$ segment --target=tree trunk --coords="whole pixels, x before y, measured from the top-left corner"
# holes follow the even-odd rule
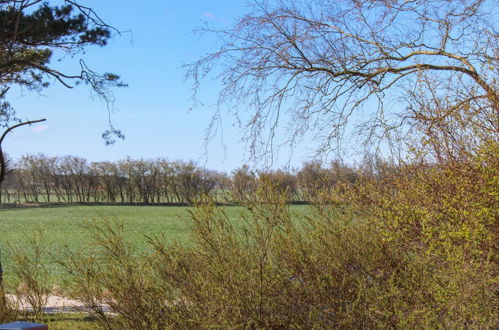
[[[23,122],[13,126],[6,129],[0,138],[0,188],[1,190],[1,185],[5,178],[6,172],[6,166],[5,157],[3,153],[3,151],[1,147],[3,141],[8,133],[14,129],[21,126],[28,125],[44,121],[47,119],[41,119],[39,120],[38,120]],[[3,270],[1,260],[1,249],[0,252],[0,299],[4,300],[3,293]]]

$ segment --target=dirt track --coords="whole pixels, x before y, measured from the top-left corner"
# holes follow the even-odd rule
[[[43,310],[46,313],[68,313],[85,312],[89,312],[80,301],[73,300],[60,296],[52,295],[47,298],[47,302]],[[7,294],[6,297],[8,301],[20,310],[32,311],[33,310],[30,304],[14,295],[10,294]],[[109,306],[105,305],[102,305],[104,312],[111,313]]]

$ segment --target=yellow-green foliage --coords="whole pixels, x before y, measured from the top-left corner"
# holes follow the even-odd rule
[[[139,256],[132,247],[123,243],[122,229],[118,223],[92,226],[96,237],[95,244],[81,255],[70,254],[65,263],[70,274],[69,285],[73,297],[84,302],[100,316],[103,326],[109,328],[420,328],[469,328],[484,329],[497,327],[497,267],[493,259],[495,196],[493,186],[470,184],[480,178],[489,183],[496,170],[481,162],[468,164],[467,171],[453,172],[445,168],[412,168],[386,176],[381,180],[340,186],[335,193],[330,192],[308,215],[292,213],[286,203],[286,196],[275,192],[271,187],[260,187],[252,199],[246,201],[246,210],[241,216],[245,224],[235,226],[222,209],[207,201],[200,203],[190,216],[195,241],[191,247],[170,246],[156,238],[149,240],[154,250],[152,254]],[[107,303],[120,316],[111,318],[98,309],[101,303]]]
[[[495,257],[497,250],[497,233],[499,214],[499,143],[489,143],[486,148],[480,149],[477,155],[467,161],[433,165],[422,164],[403,167],[395,172],[382,174],[380,179],[367,179],[359,183],[353,195],[355,199],[354,203],[365,207],[382,224],[388,239],[402,239],[408,244],[422,245],[427,253],[435,253],[447,260],[455,258],[476,258],[480,260]]]
[[[11,322],[11,321],[15,320],[15,313],[13,309],[8,304],[2,288],[0,288],[0,324],[7,323]]]
[[[66,294],[82,302],[97,318],[101,327],[109,329],[222,328],[315,328],[382,329],[391,328],[494,329],[499,325],[497,296],[498,282],[497,251],[498,187],[498,145],[491,144],[466,161],[431,166],[422,164],[382,169],[375,175],[359,175],[359,180],[340,182],[332,189],[315,194],[318,203],[307,213],[294,213],[286,202],[287,196],[272,187],[271,183],[261,186],[244,200],[245,206],[238,224],[210,200],[201,200],[191,214],[192,245],[170,245],[162,237],[149,237],[151,252],[146,254],[124,240],[123,225],[118,221],[93,222],[87,225],[94,238],[93,242],[77,251],[68,250],[59,261],[66,271]],[[108,305],[115,314],[107,314],[102,305]]]

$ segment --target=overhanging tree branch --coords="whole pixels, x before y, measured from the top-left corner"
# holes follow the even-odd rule
[[[219,49],[188,66],[187,76],[194,80],[194,99],[203,79],[216,70],[216,76],[222,84],[218,104],[236,115],[237,121],[245,130],[245,137],[253,157],[264,152],[255,150],[260,147],[272,149],[272,143],[266,142],[267,138],[274,139],[277,124],[288,119],[285,139],[292,145],[296,139],[308,133],[321,139],[320,153],[330,147],[333,139],[340,139],[347,130],[352,137],[365,136],[366,144],[374,136],[387,137],[395,127],[403,134],[408,134],[421,125],[413,112],[414,94],[409,91],[425,89],[430,85],[436,89],[427,105],[447,104],[452,111],[428,111],[425,118],[440,122],[442,115],[461,119],[465,125],[473,123],[491,133],[499,133],[498,55],[499,45],[494,19],[497,9],[490,0],[467,0],[451,2],[445,0],[391,1],[349,0],[340,2],[321,0],[308,3],[296,0],[269,2],[256,0],[251,12],[241,18],[231,27],[224,29],[205,28],[201,31],[218,35],[222,43]]]
[[[41,122],[46,121],[46,119],[40,119],[38,120],[33,120],[19,123],[6,129],[3,133],[0,138],[0,186],[3,181],[4,181],[6,173],[6,166],[5,159],[2,148],[2,144],[4,140],[8,133],[19,127],[27,125],[30,125]]]

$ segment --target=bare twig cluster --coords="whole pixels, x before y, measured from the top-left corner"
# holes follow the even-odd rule
[[[203,78],[215,70],[222,85],[219,101],[221,106],[226,105],[235,113],[246,134],[253,156],[258,156],[261,151],[271,151],[276,139],[277,127],[287,122],[287,143],[293,145],[305,135],[311,133],[322,143],[319,152],[332,150],[348,137],[357,136],[369,145],[384,139],[393,141],[396,134],[408,134],[413,137],[433,133],[435,125],[445,125],[448,132],[455,130],[449,122],[461,120],[461,133],[477,126],[489,136],[499,132],[498,56],[497,9],[493,1],[481,0],[452,1],[442,0],[390,1],[286,1],[254,1],[250,12],[228,29],[202,28],[202,32],[214,33],[221,39],[222,47],[189,66],[187,76],[193,78],[196,92]]]

